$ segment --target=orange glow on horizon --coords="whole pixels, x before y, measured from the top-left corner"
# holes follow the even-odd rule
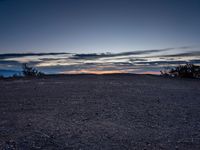
[[[92,69],[88,70],[83,69],[81,70],[69,71],[59,72],[62,74],[94,74],[98,75],[105,74],[111,74],[130,73],[130,72],[123,70],[96,70]],[[140,72],[140,73],[135,72],[135,74],[149,74],[156,75],[160,75],[160,72],[152,71],[148,71],[144,72]]]
[[[99,75],[104,74],[111,74],[124,73],[128,73],[128,72],[120,70],[111,70],[107,71],[95,70],[78,70],[76,71],[70,71],[60,72],[63,74],[95,74]]]

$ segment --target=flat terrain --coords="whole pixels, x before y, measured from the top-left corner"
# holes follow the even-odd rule
[[[149,150],[153,149],[160,150],[164,149],[173,150],[177,149],[184,150],[200,150],[200,80],[194,79],[172,79],[155,76],[145,75],[70,75],[68,76],[51,76],[40,79],[18,79],[0,80],[0,149],[13,150],[11,149],[28,150],[44,149],[57,150],[108,150],[112,149],[117,150],[133,149],[140,150]]]

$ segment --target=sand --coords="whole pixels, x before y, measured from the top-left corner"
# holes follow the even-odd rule
[[[196,79],[173,79],[156,76],[146,75],[122,75],[85,75],[51,76],[38,79],[15,79],[0,80],[0,149],[13,150],[11,149],[28,150],[42,149],[49,150],[66,150],[70,149],[79,150],[122,150],[131,149],[141,150],[145,149],[149,150],[153,149],[158,150],[163,149],[176,150],[174,149],[187,150],[200,150],[200,80]]]

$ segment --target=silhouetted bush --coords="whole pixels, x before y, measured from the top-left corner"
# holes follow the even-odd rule
[[[23,77],[19,74],[15,74],[11,77],[14,78],[18,78]]]
[[[4,76],[2,75],[0,75],[0,79],[4,79]]]
[[[32,67],[29,67],[26,63],[22,65],[22,70],[23,68],[22,72],[25,77],[39,77],[45,75],[45,74]]]
[[[176,77],[191,78],[200,78],[200,66],[197,66],[193,64],[187,64],[185,65],[181,65],[174,68],[168,69],[170,68],[165,69],[161,71],[161,75],[165,76]]]
[[[169,73],[171,69],[172,68],[166,67],[164,69],[160,71],[161,75],[166,77],[171,76],[173,76],[169,74],[171,73]]]

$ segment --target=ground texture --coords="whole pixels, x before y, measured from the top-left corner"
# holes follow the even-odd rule
[[[160,77],[144,75],[75,75],[73,76],[52,76],[41,79],[34,79],[0,80],[0,149],[9,150],[17,149],[18,150],[35,150],[39,149],[52,150],[108,150],[112,149],[117,150],[124,150],[128,149],[133,150],[153,149],[158,150],[166,149],[171,150],[200,150],[200,80],[194,79],[172,79]]]

